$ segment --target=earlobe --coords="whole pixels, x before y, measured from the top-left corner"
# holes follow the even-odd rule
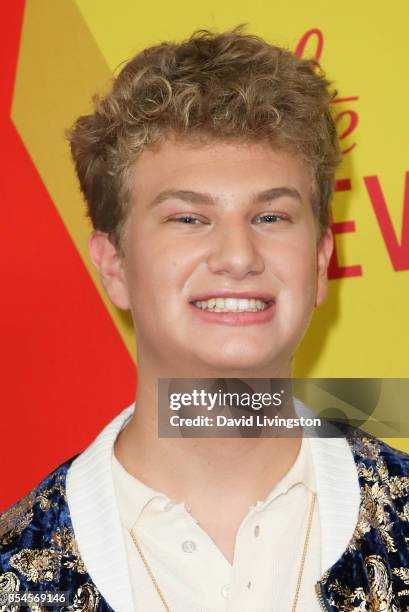
[[[106,292],[113,304],[123,310],[129,309],[128,291],[124,269],[123,260],[115,247],[109,239],[107,234],[99,231],[93,231],[89,237],[88,242],[88,247],[90,258],[98,272]]]
[[[317,251],[317,289],[315,306],[317,307],[321,305],[327,294],[328,272],[328,268],[333,250],[334,246],[334,241],[331,229],[329,227],[323,234],[320,240]]]

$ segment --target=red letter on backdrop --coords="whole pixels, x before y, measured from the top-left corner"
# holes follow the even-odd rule
[[[313,28],[304,33],[304,34],[299,41],[296,48],[294,53],[298,57],[302,57],[304,53],[306,45],[311,37],[315,36],[317,40],[316,44],[316,48],[315,52],[313,56],[319,62],[322,52],[323,48],[324,40],[323,34],[321,30],[317,28]]]
[[[406,172],[405,179],[405,186],[403,207],[402,220],[402,231],[400,244],[398,241],[392,223],[384,196],[377,176],[372,176],[364,177],[364,181],[386,246],[394,269],[396,271],[409,270],[409,172]]]
[[[334,242],[334,248],[328,270],[328,278],[332,279],[358,276],[362,276],[362,268],[360,265],[348,266],[340,266],[339,264],[336,247],[336,242]],[[345,221],[341,222],[332,223],[331,227],[334,235],[345,233],[355,232],[355,221]],[[348,179],[342,179],[336,181],[335,191],[347,191],[351,190],[351,181]]]
[[[345,117],[349,117],[349,122],[347,127],[339,135],[339,140],[341,141],[349,136],[356,128],[358,124],[359,117],[357,112],[349,109],[341,112],[336,116],[335,120],[337,124]],[[354,143],[345,149],[341,149],[341,153],[344,155],[351,151],[356,145],[356,143]]]

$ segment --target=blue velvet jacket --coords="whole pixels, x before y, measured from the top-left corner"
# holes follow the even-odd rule
[[[322,610],[344,612],[351,611],[392,612],[409,611],[409,455],[394,449],[377,439],[353,430],[344,435],[351,447],[358,473],[361,497],[358,521],[352,537],[347,547],[335,564],[328,569],[315,586]],[[58,468],[40,483],[30,494],[0,516],[0,593],[27,590],[39,592],[59,590],[69,592],[70,604],[63,607],[34,607],[30,610],[94,611],[105,612],[113,610],[98,590],[82,561],[76,542],[66,497],[65,486],[67,471],[73,458]],[[0,610],[28,610],[28,607],[5,607],[0,604]]]

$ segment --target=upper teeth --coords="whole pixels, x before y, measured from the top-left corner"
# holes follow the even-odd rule
[[[258,299],[218,298],[214,298],[204,301],[197,301],[193,303],[200,308],[216,312],[220,312],[224,311],[227,312],[231,311],[236,312],[242,312],[247,311],[254,312],[266,309],[268,305],[267,303]]]

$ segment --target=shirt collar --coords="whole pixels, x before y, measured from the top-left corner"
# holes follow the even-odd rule
[[[125,527],[130,530],[148,505],[154,500],[157,508],[163,508],[168,504],[172,503],[168,496],[151,488],[128,472],[118,460],[113,451],[112,456],[112,472],[117,501],[119,501],[121,520]],[[289,470],[284,476],[273,488],[264,501],[258,501],[256,506],[259,511],[265,509],[278,497],[285,494],[291,488],[297,485],[303,485],[311,492],[316,492],[316,486],[309,442],[309,438],[303,437],[299,451],[293,464]]]
[[[166,495],[156,491],[131,475],[125,469],[113,453],[112,456],[112,472],[115,490],[117,499],[120,503],[120,510],[121,520],[126,528],[130,530],[133,526],[148,504],[154,499],[164,507],[170,500]]]
[[[310,491],[316,493],[316,485],[314,475],[314,470],[312,462],[309,439],[305,437],[302,437],[300,449],[292,466],[284,476],[274,487],[263,504],[264,505],[268,504],[279,496],[286,493],[292,487],[300,484],[305,486]]]

